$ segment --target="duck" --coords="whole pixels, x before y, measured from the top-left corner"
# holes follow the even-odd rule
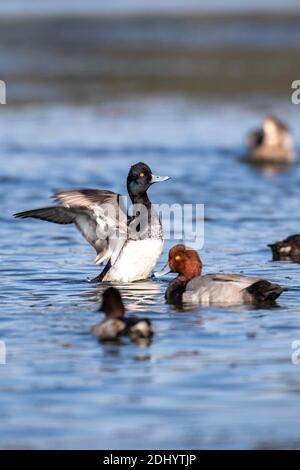
[[[253,163],[261,164],[273,163],[278,164],[293,163],[296,158],[292,134],[288,126],[276,117],[271,115],[264,118],[262,125],[262,128],[250,133],[248,140],[248,151],[247,160]]]
[[[96,264],[106,263],[105,267],[97,277],[90,280],[96,282],[110,282],[127,283],[147,279],[155,266],[162,252],[164,243],[162,227],[159,217],[147,194],[148,190],[152,184],[163,182],[171,178],[167,176],[155,176],[147,164],[140,162],[131,166],[127,178],[127,189],[132,205],[133,215],[127,209],[127,198],[109,190],[87,189],[71,189],[59,191],[52,195],[57,205],[20,212],[13,215],[20,219],[33,218],[60,224],[73,224],[87,241],[96,251]]]
[[[153,336],[154,332],[150,320],[145,318],[129,317],[125,317],[125,308],[119,290],[113,287],[110,287],[105,290],[103,294],[101,310],[105,313],[105,319],[91,328],[91,334],[97,337],[102,341],[108,341],[117,340],[123,336],[129,336],[133,341],[138,342],[141,340],[148,340]]]
[[[191,304],[201,304],[205,305],[216,304],[225,306],[243,304],[260,304],[266,302],[274,302],[286,288],[258,277],[227,273],[222,273],[202,275],[202,263],[197,251],[182,244],[178,244],[170,249],[167,266],[157,275],[164,275],[170,272],[178,273],[178,275],[169,285],[166,291],[165,296],[167,303],[176,304],[188,303]]]
[[[283,240],[279,241],[272,244],[268,244],[272,251],[273,260],[291,260],[300,261],[300,234],[295,234],[297,235],[292,235]]]

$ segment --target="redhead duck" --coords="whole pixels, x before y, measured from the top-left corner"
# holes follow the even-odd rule
[[[272,244],[267,245],[271,248],[273,256],[273,260],[293,260],[300,261],[300,235],[292,235],[281,241],[276,242]]]
[[[163,249],[163,233],[159,218],[147,195],[147,191],[152,184],[169,180],[167,176],[163,177],[154,175],[148,165],[141,162],[131,166],[127,179],[127,190],[134,207],[139,209],[131,217],[124,206],[124,199],[118,194],[107,190],[85,189],[80,189],[60,191],[54,194],[55,206],[21,212],[14,215],[19,218],[35,218],[59,224],[74,224],[86,240],[93,246],[97,253],[96,264],[107,263],[100,275],[96,277],[93,281],[124,282],[131,282],[147,278],[154,267]]]
[[[216,274],[201,275],[202,267],[202,263],[196,251],[181,244],[178,244],[169,251],[169,259],[167,267],[158,274],[162,275],[170,272],[174,272],[180,274],[170,284],[166,292],[165,296],[168,303],[198,303],[207,305],[212,304],[226,305],[245,304],[256,304],[264,302],[272,302],[286,289],[277,284],[270,283],[269,281],[256,277],[245,276],[237,274],[218,273]]]
[[[268,116],[263,120],[262,128],[250,134],[248,140],[249,148],[247,160],[254,163],[273,163],[277,164],[288,163],[292,163],[295,161],[296,157],[294,149],[292,135],[288,127],[277,118],[273,116]]]
[[[135,317],[125,317],[125,308],[120,293],[117,289],[110,287],[104,291],[101,309],[105,314],[106,318],[100,323],[92,327],[91,334],[104,341],[109,340],[115,340],[123,336],[129,336],[134,341],[151,338],[153,334],[151,323],[148,319],[142,319]]]

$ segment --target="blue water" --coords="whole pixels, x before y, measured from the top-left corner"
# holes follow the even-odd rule
[[[266,244],[299,231],[299,196],[300,168],[298,164],[280,173],[265,172],[249,167],[240,161],[247,131],[259,122],[263,112],[275,112],[286,119],[294,129],[297,146],[300,151],[300,136],[296,126],[300,110],[284,99],[230,102],[158,96],[150,99],[134,98],[86,106],[59,104],[0,108],[1,157],[0,161],[1,229],[0,339],[7,344],[7,365],[0,365],[1,419],[0,436],[1,448],[123,448],[236,448],[299,447],[300,391],[300,368],[291,362],[291,342],[300,338],[299,292],[300,288],[299,265],[286,262],[273,262]],[[99,308],[103,286],[88,283],[86,279],[100,272],[94,264],[94,253],[74,228],[34,221],[14,220],[11,213],[48,204],[52,189],[71,187],[90,187],[107,188],[124,193],[128,166],[138,161],[146,161],[157,174],[169,174],[173,180],[150,189],[153,202],[205,203],[205,244],[200,253],[206,272],[226,270],[264,276],[291,288],[280,299],[278,308],[260,309],[244,306],[237,308],[197,308],[179,311],[163,303],[167,280],[142,282],[120,287],[129,312],[150,317],[156,332],[152,344],[143,348],[133,344],[101,345],[89,334],[90,327],[102,318]],[[167,241],[159,266],[165,264],[168,249],[175,241]]]

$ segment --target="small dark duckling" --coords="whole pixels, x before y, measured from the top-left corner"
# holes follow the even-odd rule
[[[91,334],[98,337],[103,341],[115,340],[120,338],[122,336],[129,336],[134,341],[138,341],[144,339],[150,339],[153,335],[153,329],[150,320],[133,317],[125,318],[125,308],[119,291],[115,287],[110,287],[104,291],[101,309],[105,314],[106,318],[100,323],[92,327]]]
[[[195,250],[179,243],[169,251],[169,259],[167,269],[162,271],[163,275],[170,271],[179,274],[170,284],[165,294],[166,302],[175,304],[184,303],[200,304],[205,305],[216,304],[221,305],[254,304],[258,304],[266,302],[274,302],[280,295],[283,291],[288,290],[278,285],[258,277],[227,273],[221,273],[202,275],[202,263],[198,254]]]
[[[262,128],[251,133],[248,138],[248,154],[247,159],[248,161],[256,164],[261,163],[271,163],[282,164],[293,163],[296,158],[293,141],[293,137],[291,132],[287,125],[274,116],[267,116],[262,123]]]
[[[300,261],[300,235],[292,235],[281,241],[276,242],[272,244],[267,245],[271,248],[273,256],[273,260],[295,260]]]

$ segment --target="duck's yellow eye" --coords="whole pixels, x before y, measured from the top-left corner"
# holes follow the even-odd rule
[[[175,260],[178,261],[182,258],[180,257],[182,256],[178,255],[176,257],[175,255]]]
[[[145,175],[142,171],[139,175],[140,177],[144,177]]]

